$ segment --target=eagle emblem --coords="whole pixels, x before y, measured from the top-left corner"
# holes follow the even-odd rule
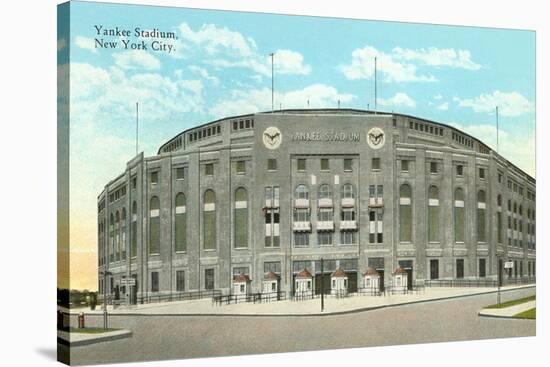
[[[377,145],[381,142],[384,135],[383,132],[378,132],[380,133],[369,133],[369,138],[372,143],[372,144]]]
[[[269,149],[274,149],[278,148],[281,143],[282,139],[282,135],[279,129],[275,127],[268,127],[263,133],[263,142],[265,146]]]
[[[385,141],[385,135],[383,130],[377,127],[373,127],[375,128],[370,129],[367,134],[367,141],[369,145],[372,149],[378,149],[382,147],[384,145]]]

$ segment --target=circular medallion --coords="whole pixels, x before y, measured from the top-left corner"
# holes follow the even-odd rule
[[[385,142],[385,134],[383,130],[377,127],[374,127],[369,130],[367,134],[367,141],[369,146],[373,149],[378,149],[382,148]]]
[[[280,145],[282,141],[282,135],[280,131],[277,127],[268,127],[263,133],[263,142],[265,146],[269,149],[277,149]]]

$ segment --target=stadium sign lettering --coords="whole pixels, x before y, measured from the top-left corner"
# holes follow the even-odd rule
[[[332,131],[324,132],[315,131],[313,132],[297,132],[292,134],[291,139],[292,141],[307,142],[323,141],[326,142],[360,142],[360,133],[356,132],[336,132]]]

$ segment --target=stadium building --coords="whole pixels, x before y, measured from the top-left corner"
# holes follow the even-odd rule
[[[305,109],[258,113],[220,119],[182,132],[161,146],[156,156],[146,157],[141,153],[127,163],[126,170],[107,184],[98,198],[98,271],[100,292],[116,297],[129,293],[133,302],[147,297],[205,290],[218,290],[222,293],[263,292],[266,288],[293,293],[297,286],[320,290],[320,259],[323,263],[329,288],[331,273],[341,274],[346,291],[353,292],[365,286],[363,274],[377,272],[380,276],[380,287],[390,284],[396,267],[407,271],[409,288],[426,280],[475,280],[532,281],[535,275],[535,179],[477,139],[451,126],[407,115],[348,109]]]

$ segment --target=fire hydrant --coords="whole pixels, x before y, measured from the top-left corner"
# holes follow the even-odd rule
[[[78,316],[78,328],[81,329],[85,328],[85,320],[84,313],[80,313]]]

